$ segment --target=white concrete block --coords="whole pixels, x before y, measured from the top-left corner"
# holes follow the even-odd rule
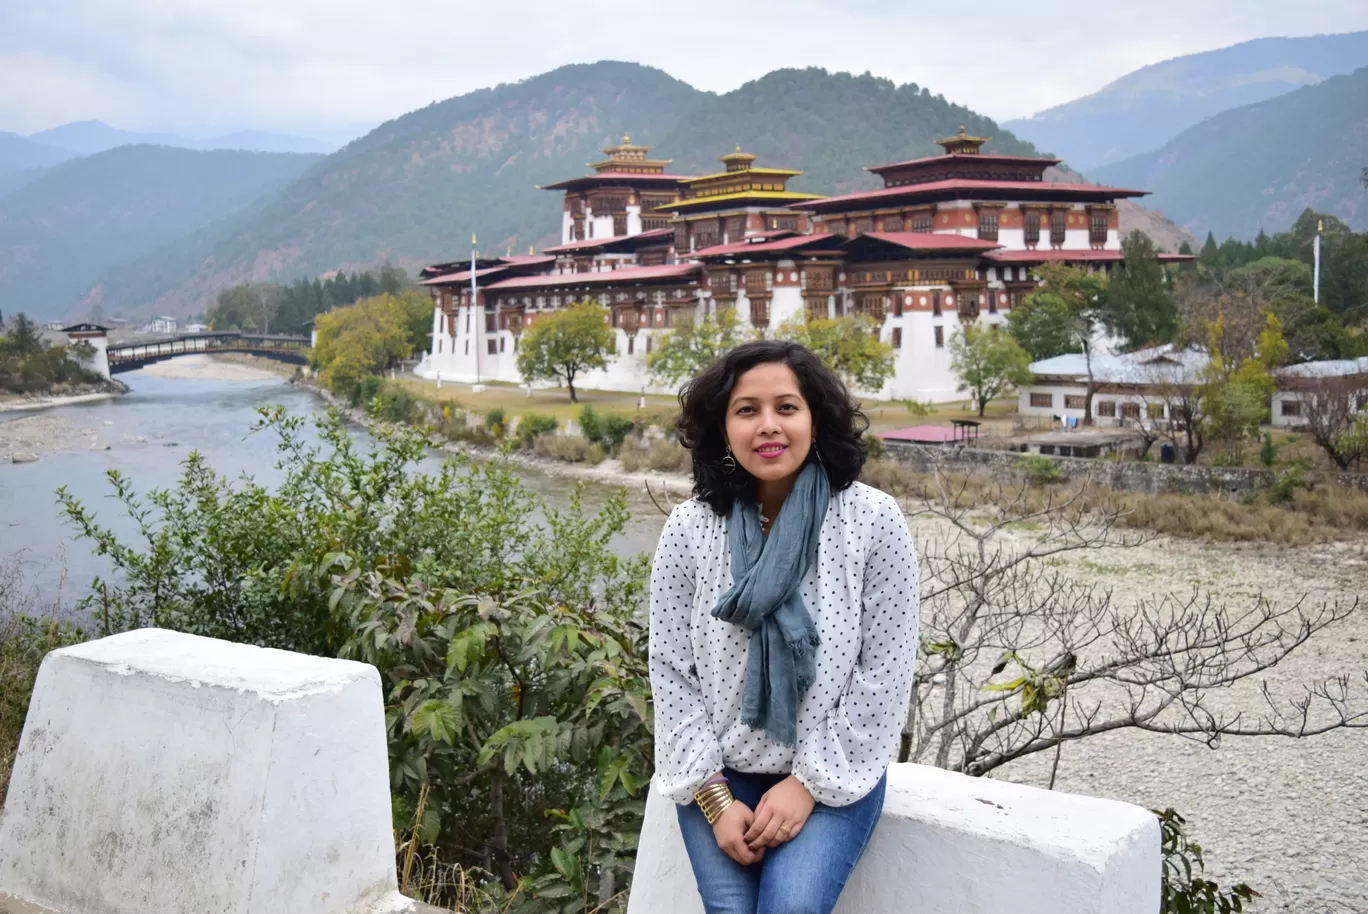
[[[1161,854],[1159,821],[1151,812],[1125,803],[1043,790],[984,778],[973,778],[927,766],[900,764],[891,766],[884,810],[869,847],[842,895],[836,914],[1120,914],[1154,914],[1160,903]],[[702,914],[703,908],[678,827],[674,805],[653,790],[649,798],[628,910],[630,914]]]
[[[371,666],[148,629],[56,651],[42,663],[0,823],[0,894],[69,914],[370,914],[409,908],[396,889],[383,704],[378,672]]]

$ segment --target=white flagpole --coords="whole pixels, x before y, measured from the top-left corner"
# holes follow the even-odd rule
[[[1319,291],[1321,272],[1321,233],[1323,230],[1323,220],[1318,225],[1317,235],[1315,236],[1313,248],[1314,254],[1314,282],[1313,296],[1315,303],[1319,304]]]
[[[480,324],[483,319],[482,309],[477,309],[478,299],[476,275],[477,257],[477,236],[472,233],[472,244],[470,276],[471,290],[471,316],[479,312],[479,319],[473,321],[476,326],[474,335],[477,343],[475,357],[476,377],[476,384],[481,383],[481,377],[480,364],[481,360],[480,345],[483,341],[483,335]]]

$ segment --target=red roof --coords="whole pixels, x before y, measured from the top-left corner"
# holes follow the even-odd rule
[[[860,234],[844,243],[843,247],[849,248],[858,244],[861,239],[867,238],[895,245],[911,251],[958,251],[986,253],[1000,247],[998,243],[957,234],[942,233],[878,232]]]
[[[993,164],[1012,164],[1021,163],[1048,166],[1060,164],[1061,160],[1052,158],[988,154],[967,155],[963,154],[942,154],[879,166],[868,167],[864,170],[877,174],[890,170],[918,166],[930,163],[961,162],[983,162]]]
[[[580,273],[564,273],[517,277],[511,277],[486,286],[486,290],[500,290],[567,287],[594,285],[620,285],[638,282],[688,278],[701,271],[701,265],[689,263]]]
[[[785,251],[826,243],[835,249],[844,237],[839,235],[795,235],[790,237],[769,241],[751,242],[747,241],[710,247],[680,256],[687,256],[696,258]]]
[[[464,281],[469,282],[472,272],[468,270],[437,276],[421,281],[419,285],[435,285],[446,284]],[[474,275],[477,279],[488,274],[504,271],[508,269],[508,265],[502,265],[476,270]]]
[[[599,239],[586,239],[543,249],[545,254],[555,254],[581,250],[595,249],[617,243],[628,241],[639,241],[662,239],[673,236],[673,229],[655,229],[632,235],[615,236]]]
[[[1036,181],[996,181],[969,179],[948,179],[946,180],[904,185],[801,202],[789,205],[793,209],[821,209],[832,205],[905,196],[913,196],[947,192],[998,191],[1005,195],[1026,192],[1036,194],[1083,194],[1095,197],[1132,197],[1145,196],[1150,192],[1094,185]]]
[[[599,183],[618,183],[636,181],[663,183],[675,183],[690,179],[690,176],[654,173],[601,172],[595,174],[582,176],[565,180],[554,184],[540,186],[544,190],[572,189]]]

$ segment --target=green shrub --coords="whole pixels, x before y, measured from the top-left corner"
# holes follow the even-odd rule
[[[888,455],[888,449],[883,439],[877,435],[868,433],[863,436],[863,440],[866,446],[866,452],[868,459],[875,460],[887,459]]]
[[[604,433],[601,419],[595,410],[589,406],[585,406],[580,410],[579,421],[581,434],[585,440],[591,443],[601,443]]]
[[[455,458],[431,469],[425,437],[408,427],[376,429],[372,441],[357,440],[334,412],[310,435],[299,420],[278,409],[264,412],[259,428],[277,433],[282,480],[275,488],[213,472],[201,454],[187,456],[181,478],[167,489],[140,497],[117,472],[110,475],[121,508],[149,521],[127,533],[105,527],[67,491],[60,494],[68,518],[83,537],[108,550],[116,575],[94,584],[101,599],[84,602],[88,613],[104,608],[124,627],[152,624],[213,637],[373,663],[383,681],[393,804],[401,824],[422,805],[419,834],[424,853],[448,868],[494,869],[505,889],[517,885],[517,912],[569,911],[566,898],[596,898],[605,885],[626,889],[652,770],[646,625],[640,612],[646,592],[646,557],[620,558],[612,547],[629,518],[625,491],[616,491],[595,511],[585,511],[577,488],[568,505],[552,511],[505,460]],[[12,694],[0,681],[0,705]],[[451,911],[450,898],[431,898]]]
[[[590,442],[599,445],[610,452],[620,447],[625,439],[632,431],[635,425],[633,419],[613,413],[600,414],[588,406],[584,406],[580,413],[580,426],[583,437]]]
[[[370,404],[381,392],[383,385],[382,379],[373,375],[368,375],[358,380],[352,389],[349,401],[352,406],[358,406],[364,404]]]
[[[602,436],[597,442],[606,448],[613,449],[620,448],[623,442],[635,427],[634,421],[628,417],[616,414],[605,414],[601,420]]]
[[[517,439],[520,446],[524,449],[530,449],[534,440],[543,435],[550,435],[555,433],[560,425],[555,417],[534,413],[528,413],[521,417],[517,426]]]
[[[484,426],[496,440],[503,437],[506,429],[506,424],[505,411],[501,408],[493,408],[486,413],[484,419]]]
[[[420,411],[420,406],[416,398],[405,389],[394,385],[383,384],[379,395],[369,401],[373,415],[392,422],[405,423],[413,421]]]
[[[533,446],[534,452],[539,456],[566,462],[586,463],[596,465],[604,460],[606,455],[601,445],[591,443],[581,436],[567,435],[544,435],[534,439]]]
[[[1266,433],[1258,456],[1260,461],[1265,467],[1271,468],[1277,463],[1278,449],[1274,444],[1272,438],[1271,433]]]
[[[1015,461],[1012,468],[1021,473],[1032,485],[1045,485],[1057,483],[1063,480],[1063,475],[1056,461],[1046,455],[1032,454],[1026,454]]]

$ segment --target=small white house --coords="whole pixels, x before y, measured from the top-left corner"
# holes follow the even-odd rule
[[[1119,355],[1094,353],[1090,359],[1094,389],[1092,413],[1096,424],[1120,426],[1137,423],[1140,419],[1167,420],[1166,405],[1172,398],[1174,390],[1195,385],[1209,361],[1207,353],[1197,349],[1177,350],[1168,345]],[[1088,358],[1082,353],[1071,353],[1035,362],[1029,367],[1035,376],[1032,383],[1019,389],[1019,411],[1020,415],[1052,419],[1060,424],[1081,423],[1085,417],[1089,374]]]
[[[1275,372],[1279,389],[1272,398],[1271,411],[1271,424],[1276,428],[1296,428],[1305,424],[1307,411],[1317,394],[1347,397],[1346,405],[1354,412],[1368,407],[1368,356],[1355,359],[1314,361],[1285,367]]]
[[[178,326],[178,322],[176,318],[169,316],[156,316],[144,328],[145,332],[160,334],[172,334],[177,332]]]
[[[189,333],[202,333],[207,331],[207,324],[200,322],[193,322],[187,324],[184,328],[184,332]]]

